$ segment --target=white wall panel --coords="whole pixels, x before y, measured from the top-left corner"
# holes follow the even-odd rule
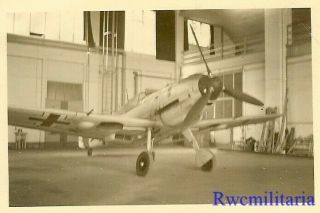
[[[147,54],[156,56],[156,38],[155,34],[156,32],[156,28],[155,11],[146,11],[136,10],[134,11],[126,11],[125,18],[125,50],[131,52]]]
[[[243,91],[262,101],[263,103],[265,100],[265,91],[264,64],[253,64],[255,65],[245,66],[244,69],[244,76]],[[261,133],[263,124],[258,124],[256,125],[250,125],[246,127],[246,136],[247,138],[252,137],[257,140],[260,140]],[[244,103],[243,114],[246,115],[260,115],[265,113],[265,112],[262,107],[261,107],[246,103]]]
[[[6,32],[9,33],[14,33],[14,13],[9,12],[7,13],[6,14]]]
[[[59,40],[60,38],[60,16],[59,12],[47,12],[46,15],[45,33],[45,38],[48,39],[55,40]]]
[[[126,102],[127,100],[128,99],[130,99],[135,96],[134,92],[135,90],[134,75],[132,70],[126,70]]]
[[[311,60],[295,60],[289,61],[287,74],[288,76],[288,125],[296,127],[296,136],[306,136],[312,133],[313,115],[312,102],[312,73]]]
[[[17,12],[16,14],[15,12],[14,27],[14,32],[15,34],[24,35],[28,36],[30,31],[30,13],[22,12]]]
[[[84,73],[85,69],[83,64],[76,63],[65,61],[52,60],[48,60],[47,63],[47,76],[48,80],[55,81],[63,82],[78,83],[83,83],[84,79]]]
[[[39,107],[40,102],[41,86],[40,78],[41,74],[41,63],[42,63],[40,59],[23,57],[8,56],[8,105],[23,107],[29,107],[35,108]],[[39,141],[40,136],[40,132],[36,130],[24,129],[22,130],[27,133],[27,141]],[[10,141],[14,141],[15,137],[14,133],[16,128],[9,126],[8,139]]]
[[[30,32],[40,34],[44,34],[45,32],[45,24],[46,20],[45,17],[45,13],[43,12],[32,12],[30,16]]]
[[[84,38],[84,21],[83,12],[81,11],[74,11],[73,14],[74,14],[73,18],[74,22],[74,42],[77,43],[83,44],[85,43]]]
[[[68,12],[61,12],[60,15],[60,40],[62,41],[73,42],[74,32],[74,14],[70,11]]]
[[[8,70],[11,70],[8,73],[8,91],[10,91],[8,95],[8,105],[16,105],[28,107],[37,107],[38,105],[37,94],[40,89],[40,83],[37,78],[40,74],[40,71],[38,67],[39,59],[22,57],[8,56]]]

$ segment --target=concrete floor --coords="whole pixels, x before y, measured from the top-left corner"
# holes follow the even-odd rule
[[[10,206],[88,205],[133,204],[209,204],[213,201],[212,191],[220,191],[225,194],[242,195],[263,195],[265,191],[276,191],[289,195],[301,195],[302,191],[307,195],[314,195],[313,158],[292,157],[273,155],[215,150],[217,161],[216,168],[211,172],[203,172],[195,167],[193,150],[189,148],[171,147],[158,147],[156,151],[156,161],[146,177],[138,177],[135,173],[135,164],[136,158],[142,149],[136,148],[118,148],[99,150],[94,151],[94,156],[89,158],[83,150],[29,150],[21,152],[9,150],[9,196]]]

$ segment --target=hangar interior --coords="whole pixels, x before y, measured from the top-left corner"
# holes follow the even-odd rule
[[[207,73],[188,25],[193,26],[209,66],[214,73],[222,76],[224,84],[245,92],[263,101],[266,106],[262,108],[238,101],[227,95],[222,95],[213,103],[207,106],[203,114],[203,119],[213,119],[265,114],[268,107],[286,115],[287,138],[292,137],[292,147],[301,145],[301,149],[308,155],[312,155],[313,140],[311,42],[311,9],[275,9],[235,10],[223,10],[138,11],[45,12],[21,12],[7,13],[7,49],[8,105],[37,108],[56,108],[69,110],[109,114],[114,113],[130,99],[142,92],[156,90],[195,73]],[[215,145],[222,148],[244,150],[246,139],[251,138],[257,141],[261,140],[264,129],[273,125],[276,132],[280,132],[282,119],[277,119],[275,124],[246,126],[212,133],[209,138],[202,138],[202,146]],[[27,136],[27,147],[48,147],[73,146],[77,143],[78,137],[50,133],[37,130],[23,129]],[[9,126],[9,147],[14,145],[16,128]],[[177,142],[180,137],[173,137]]]

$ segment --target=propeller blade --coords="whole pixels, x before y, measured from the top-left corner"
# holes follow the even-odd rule
[[[240,92],[230,88],[224,88],[223,91],[225,93],[241,101],[242,101],[256,105],[261,106],[265,105],[259,100],[243,92]]]
[[[193,124],[193,123],[198,121],[200,118],[203,108],[207,105],[208,101],[210,98],[212,94],[212,90],[208,91],[207,91],[205,95],[204,95],[193,105],[191,109],[188,113],[184,120],[184,126],[189,126]]]
[[[212,73],[208,66],[208,65],[205,59],[201,49],[198,41],[192,26],[190,25],[191,30],[194,38],[196,42],[198,49],[205,64],[207,71],[209,77],[212,77]]]

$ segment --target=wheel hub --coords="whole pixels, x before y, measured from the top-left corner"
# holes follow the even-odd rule
[[[136,172],[138,176],[145,176],[148,172],[150,164],[150,160],[148,152],[142,152],[138,157],[138,158],[136,162]]]

